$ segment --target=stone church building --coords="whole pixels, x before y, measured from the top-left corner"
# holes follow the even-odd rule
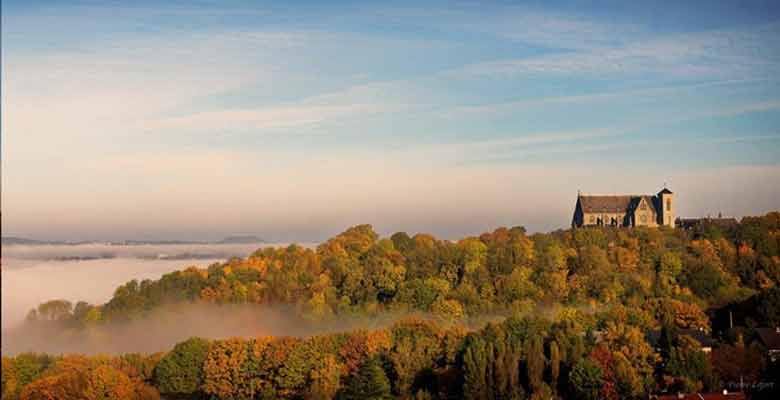
[[[675,227],[675,214],[674,195],[669,189],[663,188],[657,195],[582,195],[578,193],[572,224],[573,227],[594,226],[608,226],[623,227],[646,226],[654,227],[661,226]]]

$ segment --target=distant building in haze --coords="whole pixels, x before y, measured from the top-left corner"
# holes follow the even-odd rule
[[[641,226],[655,227],[660,226],[675,227],[675,213],[674,195],[668,188],[663,188],[657,195],[583,195],[578,193],[572,224],[573,227],[596,226],[630,227]]]

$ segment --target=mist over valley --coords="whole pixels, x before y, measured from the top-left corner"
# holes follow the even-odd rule
[[[267,246],[285,246],[285,243],[202,244],[130,245],[117,245],[89,243],[83,244],[2,245],[2,302],[2,328],[3,332],[21,323],[28,312],[42,302],[53,299],[64,299],[72,302],[85,301],[94,304],[100,304],[110,299],[116,287],[131,280],[158,279],[165,273],[193,266],[204,268],[213,263],[227,260],[232,257],[245,257],[259,248]]]

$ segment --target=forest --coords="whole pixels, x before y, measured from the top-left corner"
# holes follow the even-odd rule
[[[780,394],[780,367],[773,361],[755,329],[780,325],[780,211],[742,219],[738,225],[726,228],[705,221],[691,229],[655,228],[585,228],[530,234],[522,227],[503,228],[457,241],[441,240],[427,234],[408,235],[402,232],[381,239],[370,225],[354,226],[315,247],[262,248],[245,258],[235,258],[203,268],[189,267],[154,280],[131,281],[119,287],[105,304],[51,300],[30,311],[24,325],[30,330],[58,336],[139,321],[160,308],[172,304],[237,304],[287,307],[303,323],[314,325],[345,319],[397,315],[398,319],[379,327],[305,335],[186,339],[165,352],[98,355],[23,353],[2,357],[2,399],[394,399],[643,399],[652,394],[745,391],[755,399],[774,398]]]

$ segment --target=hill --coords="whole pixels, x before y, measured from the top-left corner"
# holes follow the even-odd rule
[[[43,241],[25,238],[15,237],[11,237],[3,236],[1,240],[2,240],[2,245],[38,245],[61,244],[65,244],[64,242],[48,241]]]
[[[248,235],[242,236],[230,236],[226,237],[217,243],[226,244],[241,244],[262,243],[267,243],[267,241],[263,239],[256,236]]]
[[[51,337],[77,337],[82,330],[92,337],[109,338],[129,322],[141,323],[157,309],[175,303],[241,304],[263,306],[286,305],[299,320],[314,325],[343,318],[414,312],[427,317],[401,320],[389,328],[372,331],[361,330],[303,338],[263,337],[182,343],[161,359],[147,361],[156,366],[143,382],[178,398],[332,398],[370,387],[401,398],[640,398],[648,393],[707,390],[722,391],[725,382],[775,382],[777,373],[748,325],[714,333],[706,311],[757,299],[744,304],[760,304],[749,319],[769,326],[780,324],[776,310],[780,280],[780,212],[758,217],[748,217],[729,229],[711,226],[688,230],[667,228],[586,228],[528,235],[523,227],[505,228],[452,242],[424,234],[397,233],[381,239],[369,225],[354,226],[312,249],[294,245],[283,248],[261,248],[251,255],[202,268],[194,267],[164,275],[160,280],[132,281],[118,288],[107,303],[100,305],[54,301],[42,304],[29,316],[26,329]],[[713,336],[717,346],[708,356],[694,337],[682,333],[692,330]],[[660,330],[657,341],[649,342],[650,333]],[[485,325],[486,317],[504,321]]]

